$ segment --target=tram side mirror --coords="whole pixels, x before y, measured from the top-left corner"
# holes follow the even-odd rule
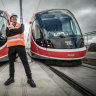
[[[29,24],[32,24],[32,21],[30,21]]]

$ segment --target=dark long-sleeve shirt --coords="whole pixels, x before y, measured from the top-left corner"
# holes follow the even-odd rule
[[[12,36],[23,33],[24,31],[24,26],[25,25],[21,24],[21,27],[17,29],[13,29],[9,30],[8,26],[6,29],[6,36],[8,37]]]

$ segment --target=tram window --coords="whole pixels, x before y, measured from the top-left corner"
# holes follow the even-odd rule
[[[35,40],[40,39],[42,38],[42,34],[41,33],[40,28],[36,21],[35,22],[34,20],[32,29],[33,31],[33,36]]]
[[[40,29],[37,24],[35,27],[35,39],[40,39],[41,38]]]
[[[70,30],[70,26],[69,23],[66,23],[62,24],[62,26],[63,30],[66,35],[69,35]],[[71,29],[71,31],[72,31],[72,30]]]
[[[51,11],[47,11],[47,14],[46,12],[40,13],[40,16],[42,23],[44,31],[44,33],[46,36],[45,37],[49,39],[52,38],[56,37],[56,38],[61,36],[62,34],[65,38],[65,36],[72,35],[81,35],[81,31],[78,25],[78,24],[75,19],[73,15],[72,17],[72,13],[71,15],[70,12],[63,10],[57,11],[59,10],[53,10]]]
[[[6,40],[7,40],[6,35],[6,27],[8,26],[8,22],[7,19],[6,19],[4,14],[1,15],[0,13],[0,47],[5,44]],[[4,16],[4,17],[3,18],[3,16]]]
[[[32,29],[32,33],[34,40],[35,38],[35,31],[34,33],[35,27],[35,23],[33,22]]]
[[[0,39],[3,39],[1,40],[6,39],[6,27],[8,26],[8,22],[4,17],[0,17]]]
[[[60,20],[56,19],[45,19],[47,20],[42,20],[43,22],[43,27],[48,31],[61,31],[62,29],[62,25]]]
[[[72,27],[71,20],[67,18],[62,22],[62,31],[63,31],[65,35],[74,35],[74,33],[72,29]]]

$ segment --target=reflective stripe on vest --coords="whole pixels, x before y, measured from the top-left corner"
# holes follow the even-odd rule
[[[20,34],[20,37],[14,37],[8,38],[8,41],[14,39],[23,39],[23,36],[22,38]]]

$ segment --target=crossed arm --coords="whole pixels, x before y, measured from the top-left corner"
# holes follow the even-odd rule
[[[25,25],[21,24],[21,27],[17,29],[13,29],[9,30],[8,26],[6,29],[6,36],[8,37],[12,36],[23,33],[24,31],[24,26]]]

